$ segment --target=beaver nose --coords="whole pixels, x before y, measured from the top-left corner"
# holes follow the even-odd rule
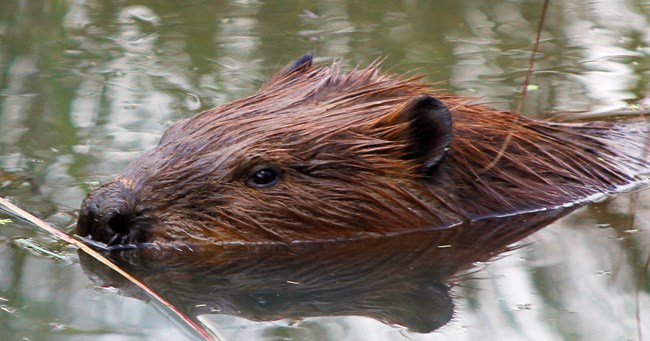
[[[119,182],[114,182],[105,185],[89,193],[82,203],[76,227],[76,234],[108,245],[122,245],[142,242],[144,235],[141,226],[142,216],[137,209],[138,200],[133,191]]]

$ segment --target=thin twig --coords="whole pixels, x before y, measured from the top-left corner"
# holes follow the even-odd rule
[[[650,253],[647,258],[643,268],[639,275],[637,283],[636,302],[636,315],[637,327],[638,339],[641,341],[643,340],[641,318],[642,320],[641,313],[640,292],[645,279],[645,273],[650,266]]]
[[[218,340],[215,336],[210,334],[174,306],[143,283],[139,281],[106,258],[86,245],[55,228],[46,222],[15,205],[5,198],[0,196],[0,205],[13,214],[18,217],[28,221],[42,229],[63,240],[77,247],[98,261],[115,271],[140,288],[175,314],[180,319],[201,336],[205,340],[209,341]]]
[[[522,91],[517,105],[516,112],[521,113],[524,99],[526,95],[530,77],[534,66],[535,56],[538,50],[541,35],[548,7],[549,0],[545,0],[543,5],[542,14],[537,29],[537,34],[533,48],[529,60],[529,64],[522,86]],[[499,152],[493,160],[489,164],[479,171],[481,173],[486,172],[496,165],[504,154],[511,141],[515,128],[519,121],[519,115],[515,115],[515,119],[512,123],[512,128],[509,132]]]
[[[639,277],[637,282],[636,301],[636,311],[637,329],[638,337],[639,341],[643,341],[642,327],[641,320],[641,310],[640,295],[642,286],[645,280],[645,274],[650,266],[650,253],[646,260],[646,262],[639,274]],[[647,132],[646,139],[642,153],[642,158],[646,160],[648,159],[650,152],[650,132]],[[632,197],[633,205],[635,208],[638,201],[638,193],[634,193],[636,194]],[[634,218],[636,210],[632,213]]]

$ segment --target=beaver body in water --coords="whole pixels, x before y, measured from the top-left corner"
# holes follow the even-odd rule
[[[83,202],[77,225],[77,234],[107,245],[138,245],[144,243],[196,244],[230,242],[280,242],[354,239],[449,227],[465,222],[586,202],[598,194],[615,192],[636,181],[649,164],[643,155],[647,125],[604,122],[565,124],[538,121],[473,103],[471,99],[440,93],[418,79],[380,74],[377,64],[343,73],[338,63],[325,66],[313,65],[309,53],[291,64],[266,83],[256,94],[206,111],[174,124],[165,132],[157,146],[127,166],[117,178],[90,193]]]

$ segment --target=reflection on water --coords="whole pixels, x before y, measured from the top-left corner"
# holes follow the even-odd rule
[[[311,49],[323,61],[342,57],[346,68],[387,56],[384,65],[398,72],[417,70],[453,93],[473,96],[500,108],[514,107],[527,63],[541,4],[510,0],[472,1],[306,1],[292,2],[216,1],[182,4],[176,1],[127,0],[37,1],[0,1],[0,192],[63,229],[71,224],[84,193],[124,167],[126,163],[155,144],[168,123],[220,103],[252,93],[279,66]],[[592,205],[531,236],[521,248],[493,262],[450,291],[457,305],[455,317],[437,333],[409,337],[416,339],[636,339],[636,299],[647,322],[650,285],[646,279],[637,291],[637,283],[648,255],[648,196],[641,193],[636,204],[627,194],[607,203]],[[532,81],[538,89],[529,93],[523,109],[529,116],[550,117],[557,111],[597,111],[623,106],[648,95],[650,59],[649,8],[640,0],[552,1]],[[14,241],[15,237],[27,238],[46,248],[73,254],[35,229],[1,213],[0,220],[11,219],[15,222],[0,224],[0,325],[7,340],[38,339],[180,339],[182,334],[164,315],[149,305],[96,288],[78,268],[32,252]],[[366,318],[314,318],[299,324],[311,339],[405,339],[401,331]],[[234,337],[253,334],[266,339],[286,338],[287,330],[283,324],[254,324],[223,316],[206,318]],[[649,323],[641,323],[647,336]]]
[[[462,284],[463,278],[458,271],[468,269],[475,262],[488,261],[513,243],[529,235],[571,210],[542,212],[481,221],[444,230],[412,233],[398,236],[345,242],[313,243],[286,245],[237,245],[182,248],[178,250],[140,249],[112,252],[109,257],[148,286],[161,293],[171,303],[198,321],[205,321],[204,314],[232,315],[255,321],[271,321],[319,316],[366,316],[387,324],[403,326],[414,332],[429,333],[441,327],[452,319],[454,308],[448,290],[451,285]],[[111,270],[80,252],[82,264],[99,285],[117,286],[127,296],[146,298],[144,294]]]

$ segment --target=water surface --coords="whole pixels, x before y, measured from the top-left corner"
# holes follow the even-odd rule
[[[307,51],[314,51],[318,63],[341,59],[348,69],[384,57],[384,68],[396,73],[414,72],[428,75],[425,79],[454,94],[471,96],[502,110],[516,108],[542,7],[541,3],[509,0],[475,1],[303,1],[287,2],[231,1],[188,2],[170,1],[17,0],[0,2],[0,193],[62,229],[69,230],[84,195],[155,144],[168,124],[211,107],[253,93],[276,69]],[[212,313],[203,319],[228,340],[464,340],[487,339],[528,340],[637,340],[639,327],[650,338],[650,275],[644,267],[650,253],[648,194],[622,194],[612,200],[583,208],[518,243],[519,247],[488,262],[475,263],[472,273],[450,292],[456,304],[454,319],[435,333],[419,334],[365,317],[313,317],[300,322],[287,319],[271,322],[254,322],[241,318]],[[0,326],[3,340],[143,340],[191,338],[163,309],[94,283],[83,271],[75,251],[32,226],[0,212]],[[543,31],[530,88],[521,110],[528,116],[556,120],[602,112],[638,105],[650,92],[650,5],[640,0],[552,1]]]

